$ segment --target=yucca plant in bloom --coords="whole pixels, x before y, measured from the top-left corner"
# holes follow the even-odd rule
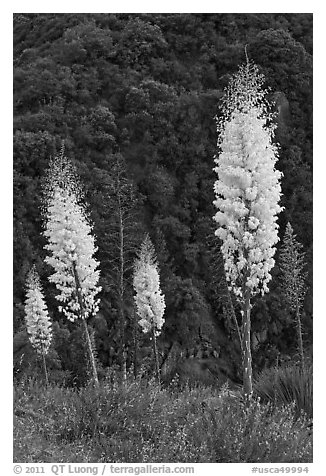
[[[52,339],[52,326],[43,294],[39,276],[34,265],[29,272],[27,276],[26,283],[25,319],[26,323],[27,331],[29,335],[29,339],[33,347],[42,358],[46,382],[48,385],[48,376],[45,357],[49,350]]]
[[[157,377],[159,380],[159,368],[156,338],[159,334],[164,323],[165,300],[160,288],[160,280],[158,266],[156,260],[155,250],[147,233],[144,239],[141,246],[138,258],[135,262],[134,267],[134,273],[133,284],[136,294],[134,298],[136,306],[137,313],[140,319],[139,323],[144,333],[151,332],[152,335]]]
[[[303,245],[296,240],[296,236],[290,223],[287,223],[279,258],[279,262],[281,274],[282,290],[291,311],[295,312],[298,340],[298,345],[302,368],[304,368],[304,354],[302,332],[301,314],[303,303],[307,289],[306,284],[307,273],[305,271],[305,253],[302,251]]]
[[[266,98],[267,91],[263,89],[264,77],[258,73],[258,67],[248,60],[231,79],[221,106],[222,116],[217,121],[217,129],[219,134],[218,145],[219,151],[215,158],[216,167],[214,169],[219,176],[214,186],[216,197],[214,204],[218,210],[214,218],[218,225],[215,233],[222,241],[221,247],[229,289],[233,291],[241,306],[242,322],[242,345],[244,393],[250,395],[252,391],[252,364],[250,334],[251,321],[250,319],[251,297],[259,293],[263,294],[268,291],[268,283],[271,278],[270,272],[274,264],[275,245],[278,240],[277,214],[282,210],[279,204],[281,189],[280,184],[281,172],[275,169],[278,154],[276,145],[272,142],[274,135],[274,127]]]
[[[73,322],[80,318],[83,323],[94,383],[98,384],[97,370],[90,337],[87,325],[87,319],[98,311],[98,300],[97,295],[100,290],[98,284],[99,276],[98,263],[94,256],[97,250],[92,232],[92,227],[89,221],[83,201],[83,194],[81,185],[75,169],[69,159],[65,157],[63,147],[60,155],[51,160],[44,184],[44,209],[46,221],[44,234],[48,241],[45,248],[49,253],[45,260],[54,269],[54,273],[49,278],[50,282],[54,283],[59,292],[56,297],[61,304],[58,309],[63,312],[69,320]]]

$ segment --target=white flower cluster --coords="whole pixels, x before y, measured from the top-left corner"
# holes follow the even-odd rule
[[[260,79],[257,83],[257,97],[255,102],[252,89],[247,100],[243,83],[239,78],[232,85],[241,84],[239,96],[232,89],[232,99],[236,105],[230,103],[228,120],[223,122],[220,132],[219,144],[221,152],[214,160],[217,165],[214,169],[219,176],[214,186],[216,197],[214,204],[218,210],[214,218],[219,226],[215,233],[223,242],[221,249],[224,257],[226,274],[229,285],[239,299],[243,298],[244,285],[249,288],[253,295],[259,292],[263,294],[269,290],[267,285],[271,278],[270,271],[274,265],[275,244],[278,240],[277,214],[282,210],[278,203],[281,195],[280,179],[282,174],[274,168],[277,160],[277,147],[272,143],[273,127],[267,124],[269,117],[264,114],[265,106],[260,107],[259,103],[262,99],[262,94],[259,89]],[[250,84],[256,86],[253,80]]]
[[[45,248],[50,254],[45,261],[54,268],[55,273],[48,279],[55,284],[60,293],[56,298],[64,305],[59,307],[70,321],[74,321],[80,317],[86,318],[98,311],[99,300],[95,297],[101,289],[98,285],[99,276],[98,263],[93,256],[97,250],[92,232],[92,227],[88,222],[84,208],[78,201],[77,196],[74,191],[75,185],[62,187],[58,181],[47,198],[46,207],[46,214],[47,220],[44,234],[49,241]],[[77,290],[82,297],[83,315],[81,313]],[[67,176],[67,181],[73,180]]]
[[[75,167],[69,159],[64,155],[64,144],[61,149],[60,155],[54,157],[50,159],[47,175],[44,177],[43,188],[46,204],[49,199],[53,198],[55,191],[59,189],[64,190],[69,194],[73,194],[79,203],[84,197],[83,188],[80,182],[80,180]]]
[[[27,289],[25,305],[25,319],[30,341],[32,345],[39,354],[47,355],[52,339],[52,327],[46,304],[45,303],[38,275],[34,266],[30,271],[27,278],[26,285]]]
[[[135,264],[133,285],[136,292],[135,301],[138,315],[140,318],[139,323],[144,333],[154,330],[155,334],[159,335],[161,329],[164,323],[165,300],[160,288],[160,282],[158,268],[155,260],[154,249],[147,235],[142,245],[139,258]]]
[[[249,112],[259,104],[260,113],[263,114],[268,115],[268,103],[265,99],[268,90],[263,88],[265,78],[263,74],[259,74],[258,68],[256,64],[248,60],[247,63],[240,66],[238,72],[232,76],[224,96],[221,101],[221,109],[223,113],[222,122],[228,121],[234,112]]]

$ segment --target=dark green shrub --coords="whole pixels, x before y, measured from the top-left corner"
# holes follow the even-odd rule
[[[281,367],[275,367],[262,371],[254,382],[254,393],[261,398],[261,402],[273,402],[279,404],[290,404],[294,402],[298,413],[303,410],[311,419],[313,414],[313,369],[311,365],[307,366],[303,372],[299,366],[291,365]]]

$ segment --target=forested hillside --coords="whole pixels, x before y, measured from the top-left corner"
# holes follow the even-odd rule
[[[81,327],[67,321],[57,308],[54,286],[47,280],[51,270],[45,263],[41,184],[50,158],[58,154],[64,140],[65,153],[75,164],[86,190],[86,198],[98,249],[95,257],[100,263],[100,312],[91,319],[99,369],[104,374],[109,366],[119,366],[121,341],[116,283],[118,274],[115,264],[119,251],[116,236],[117,212],[117,175],[122,174],[124,203],[130,212],[126,230],[129,265],[136,257],[135,251],[148,231],[155,248],[160,269],[161,287],[166,301],[165,322],[158,343],[161,364],[172,345],[184,357],[193,355],[215,360],[219,372],[223,370],[233,381],[241,381],[241,358],[236,329],[230,315],[232,308],[226,285],[218,239],[214,237],[214,158],[217,140],[215,116],[219,114],[219,101],[230,77],[246,59],[244,49],[266,77],[266,86],[271,88],[270,99],[274,101],[277,122],[276,139],[280,145],[277,167],[283,173],[281,206],[285,207],[279,218],[281,244],[287,222],[291,224],[306,253],[308,286],[302,319],[305,352],[309,354],[312,341],[312,14],[14,14],[14,362],[17,377],[33,371],[35,358],[28,341],[24,319],[25,280],[32,263],[36,264],[53,321],[54,341],[48,358],[53,377],[70,383],[83,378],[85,370]],[[293,318],[283,301],[277,255],[269,293],[256,299],[252,311],[253,371],[296,358],[297,344]],[[132,270],[128,268],[130,282],[125,299],[127,367],[132,368],[136,351],[138,365],[149,365],[150,341],[135,324],[132,278]]]

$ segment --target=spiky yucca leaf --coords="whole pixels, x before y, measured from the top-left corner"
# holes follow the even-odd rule
[[[288,404],[294,402],[298,411],[304,410],[310,418],[313,413],[313,371],[312,366],[308,366],[304,371],[299,367],[295,365],[289,365],[284,367],[275,367],[263,370],[254,382],[254,393],[264,401],[270,401],[281,404]]]

